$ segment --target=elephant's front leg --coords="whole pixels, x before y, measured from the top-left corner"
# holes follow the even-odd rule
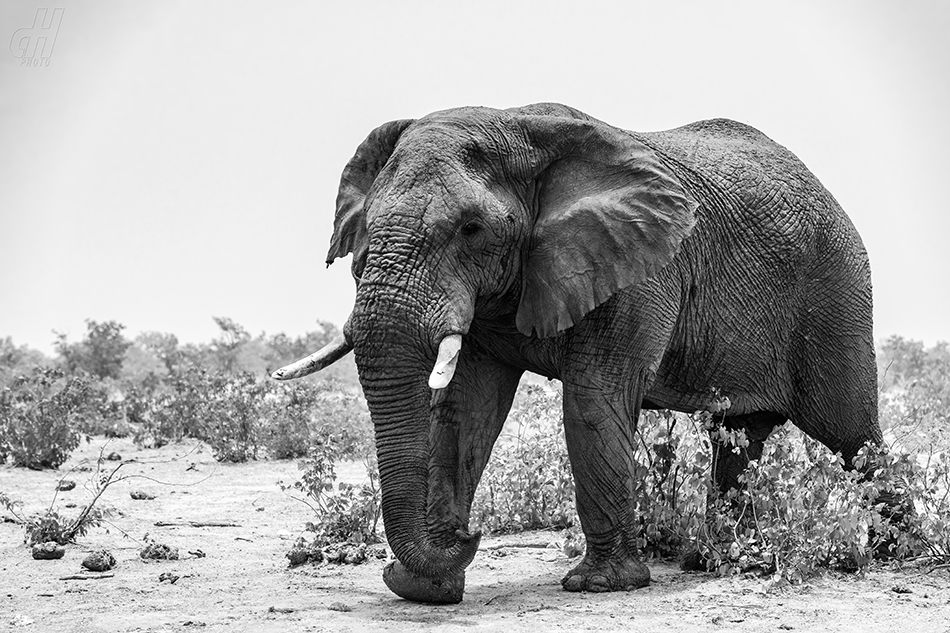
[[[477,539],[479,533],[469,534],[468,523],[471,506],[477,486],[511,406],[522,371],[478,353],[464,342],[454,379],[446,389],[433,391],[430,445],[427,527],[435,540],[440,535]],[[461,600],[464,589],[464,572],[449,578],[429,578],[418,576],[397,561],[384,570],[384,581],[395,594],[410,600],[429,603],[455,603]]]
[[[428,521],[431,526],[448,520],[467,532],[470,511],[476,489],[495,443],[510,410],[523,371],[463,347],[455,377],[448,388],[433,393]]]
[[[634,459],[634,434],[640,408],[639,399],[640,385],[629,385],[630,390],[612,391],[602,389],[595,377],[564,382],[564,417],[566,438],[576,489],[577,508],[587,543],[586,555],[582,561],[563,578],[562,585],[568,591],[606,591],[629,590],[650,584],[649,569],[639,559],[636,543]]]

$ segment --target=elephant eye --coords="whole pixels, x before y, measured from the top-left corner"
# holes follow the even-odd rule
[[[471,237],[479,233],[482,229],[481,225],[473,221],[465,223],[460,230],[461,235],[467,237]]]

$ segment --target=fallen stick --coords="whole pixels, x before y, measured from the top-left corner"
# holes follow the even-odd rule
[[[116,574],[103,574],[101,575],[73,575],[62,577],[61,576],[60,580],[94,580],[100,579],[111,578]]]
[[[211,522],[189,521],[180,522],[164,521],[158,521],[153,524],[158,527],[179,526],[185,526],[202,528],[203,527],[242,527],[238,524],[229,522]]]

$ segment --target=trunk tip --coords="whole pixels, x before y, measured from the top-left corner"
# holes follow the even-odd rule
[[[446,579],[433,579],[418,575],[411,571],[397,560],[387,565],[383,572],[383,580],[387,587],[394,593],[400,597],[415,602],[433,604],[456,604],[461,602],[464,592],[465,576],[463,571]]]
[[[476,549],[480,541],[482,534],[480,530],[476,530],[473,534],[461,529],[457,529],[455,534],[459,541],[465,544],[467,544],[473,541]]]

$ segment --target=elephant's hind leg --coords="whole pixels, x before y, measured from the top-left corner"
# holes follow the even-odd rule
[[[832,451],[841,453],[847,468],[851,468],[853,459],[865,443],[880,445],[883,440],[877,417],[877,400],[876,367],[870,333],[866,337],[839,335],[826,332],[821,337],[814,333],[802,338],[795,375],[795,391],[789,418],[806,434],[822,443]]]
[[[710,430],[713,458],[713,478],[721,495],[740,489],[739,476],[743,474],[751,460],[757,460],[761,458],[765,442],[773,429],[787,420],[786,416],[768,410],[735,416],[726,416],[718,420],[722,427],[728,430],[744,430],[749,445],[742,447],[737,447],[721,439],[718,427]],[[697,548],[686,552],[680,562],[681,569],[689,571],[705,571],[707,560]],[[741,506],[736,506],[734,510],[737,517],[742,515]],[[713,517],[713,512],[707,512],[707,517]]]
[[[721,426],[728,430],[744,430],[749,445],[745,447],[735,447],[721,440],[717,429],[710,430],[710,435],[713,453],[713,475],[720,493],[725,494],[730,490],[739,488],[739,477],[746,469],[750,460],[757,460],[761,458],[765,441],[775,426],[783,424],[788,419],[784,415],[767,411],[763,411],[731,417],[727,415],[721,419]]]

